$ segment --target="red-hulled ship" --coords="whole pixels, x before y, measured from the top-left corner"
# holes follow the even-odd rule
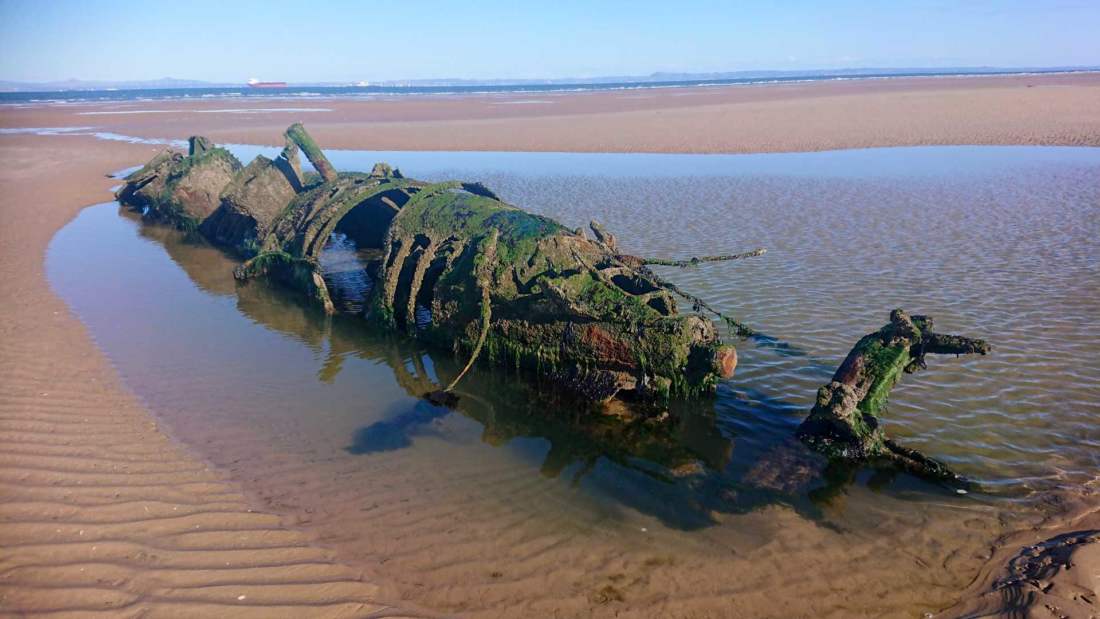
[[[250,88],[287,88],[289,85],[285,82],[266,82],[258,80],[254,78],[248,81],[247,84]]]

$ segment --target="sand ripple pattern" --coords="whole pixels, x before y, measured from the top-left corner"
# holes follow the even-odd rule
[[[363,571],[337,562],[332,552],[317,547],[306,533],[289,527],[278,515],[259,511],[237,486],[168,439],[131,395],[120,387],[113,369],[98,352],[83,327],[46,285],[41,262],[49,236],[89,200],[88,195],[103,196],[108,184],[101,172],[145,154],[90,145],[86,154],[103,166],[73,162],[69,143],[21,149],[5,142],[0,150],[9,159],[31,163],[1,170],[0,274],[5,287],[3,320],[0,324],[0,549],[0,614],[7,616],[94,617],[388,617],[403,614],[379,601],[379,588],[369,583]],[[45,174],[72,175],[73,183],[46,183]]]

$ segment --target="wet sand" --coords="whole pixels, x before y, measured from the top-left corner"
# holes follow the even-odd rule
[[[1100,507],[1093,501],[1075,501],[1075,505],[1065,507],[1060,515],[1045,526],[1010,534],[998,541],[992,558],[963,594],[958,604],[944,611],[941,616],[974,619],[989,617],[1026,618],[1050,617],[1089,618],[1100,617]]]
[[[103,175],[148,158],[154,148],[99,141],[88,137],[4,137],[0,137],[0,188],[0,277],[3,283],[3,302],[0,306],[0,548],[0,614],[57,612],[83,616],[364,617],[401,615],[379,600],[370,575],[346,566],[276,516],[256,508],[239,488],[165,436],[138,400],[120,384],[117,374],[90,338],[84,326],[50,290],[43,272],[44,251],[52,235],[84,206],[104,200],[115,181]]]
[[[626,152],[757,152],[806,151],[901,145],[1008,144],[1100,146],[1100,72],[1064,75],[883,79],[749,86],[628,90],[578,93],[532,93],[460,96],[394,96],[365,99],[330,99],[306,97],[114,102],[2,108],[1,127],[93,126],[101,130],[153,138],[178,138],[200,132],[219,142],[282,145],[282,132],[292,121],[303,121],[319,142],[330,148],[389,150],[465,150]]]

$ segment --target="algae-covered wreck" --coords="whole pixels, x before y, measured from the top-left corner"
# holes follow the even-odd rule
[[[932,332],[933,322],[931,316],[911,315],[898,308],[890,314],[890,322],[877,331],[866,335],[859,340],[836,371],[830,382],[819,389],[814,407],[798,429],[798,436],[809,446],[835,460],[862,461],[870,459],[885,459],[920,476],[943,480],[956,481],[961,478],[945,465],[916,451],[899,445],[887,437],[880,424],[880,416],[885,409],[890,391],[905,373],[913,373],[926,367],[925,354],[987,354],[991,348],[984,340]]]
[[[710,308],[645,268],[652,261],[620,254],[614,237],[593,221],[590,235],[507,204],[480,183],[453,182],[429,183],[407,178],[386,164],[377,164],[370,173],[338,173],[299,123],[287,129],[285,148],[275,160],[260,156],[244,167],[232,154],[200,137],[191,137],[189,155],[166,150],[128,178],[116,196],[121,203],[190,230],[248,259],[236,270],[239,280],[265,275],[290,285],[332,312],[335,307],[318,261],[332,232],[339,229],[353,239],[368,262],[367,270],[373,282],[366,314],[374,321],[468,356],[533,369],[590,400],[601,401],[624,393],[648,402],[711,391],[721,377],[731,376],[737,360],[734,348],[721,342],[713,321],[696,313],[678,313],[675,295],[687,296],[696,308]],[[304,174],[298,158],[302,152],[318,173]],[[702,260],[724,260],[763,253],[759,250],[742,255],[707,257]],[[744,326],[727,320],[744,334]]]

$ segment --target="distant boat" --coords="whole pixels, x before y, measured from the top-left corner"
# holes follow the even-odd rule
[[[251,88],[287,88],[288,84],[285,82],[264,82],[253,78],[247,81],[247,85]]]

